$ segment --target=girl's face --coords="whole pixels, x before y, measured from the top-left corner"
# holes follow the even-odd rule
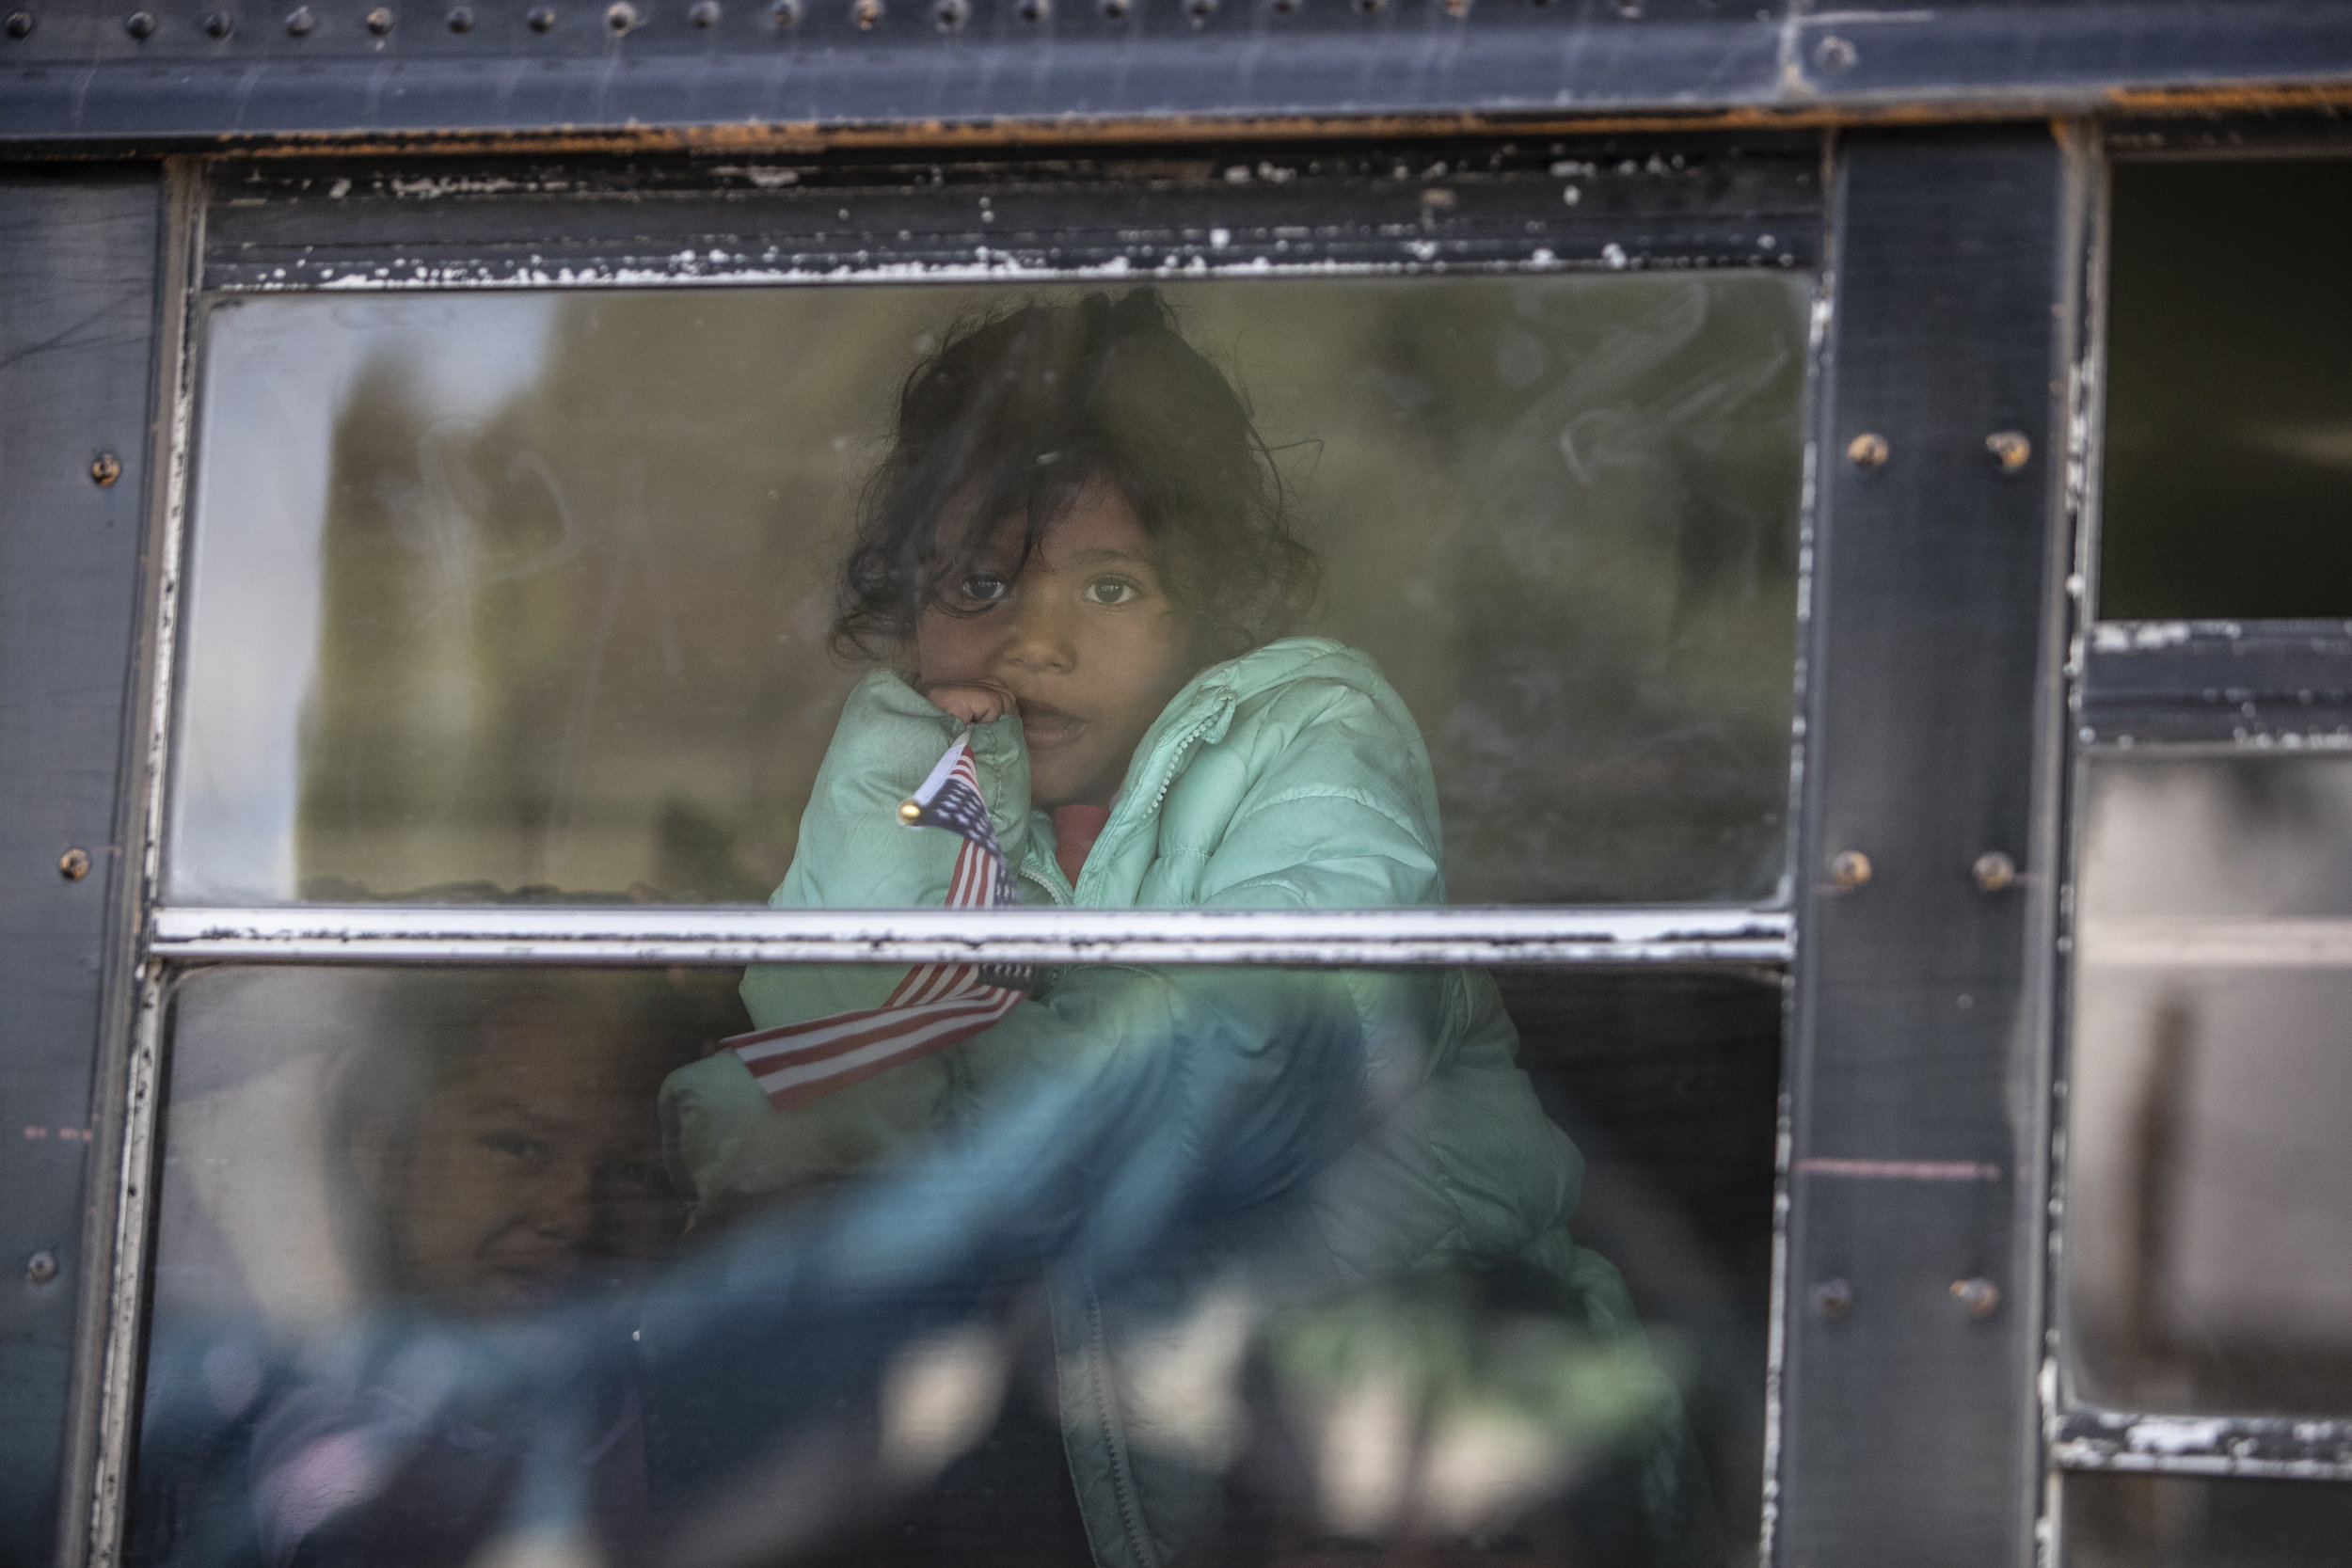
[[[1076,802],[1108,806],[1145,732],[1194,672],[1187,619],[1178,613],[1162,585],[1145,530],[1124,495],[1099,480],[1085,488],[1024,566],[1018,559],[1022,527],[1016,519],[1000,525],[959,581],[948,585],[946,606],[927,609],[915,632],[918,682],[925,689],[959,685],[1000,688],[1017,705],[1029,755],[1033,803],[1043,810]]]

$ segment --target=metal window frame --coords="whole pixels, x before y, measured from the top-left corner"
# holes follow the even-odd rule
[[[1481,964],[1571,968],[1677,967],[1786,970],[1795,956],[1795,917],[1786,907],[1471,908],[1343,911],[799,911],[743,908],[306,906],[252,910],[175,905],[163,898],[180,666],[180,600],[191,526],[192,452],[203,346],[200,313],[220,291],[207,245],[221,161],[174,159],[170,170],[176,270],[167,281],[166,313],[174,318],[167,416],[157,422],[154,518],[138,804],[142,836],[135,912],[136,999],[119,1054],[120,1132],[108,1271],[87,1290],[99,1331],[87,1338],[94,1418],[67,1458],[64,1558],[100,1565],[118,1560],[127,1521],[145,1340],[146,1275],[161,1126],[167,992],[176,975],[215,963],[737,964],[756,961],[909,962],[969,958],[983,946],[992,958],[1052,963]],[[778,277],[753,257],[735,269],[697,261],[650,278],[644,270],[572,277],[574,287],[822,282],[821,277]],[[1586,257],[1548,252],[1517,261],[1465,256],[1454,271],[1617,270],[1629,262],[1595,244]],[[1262,277],[1290,269],[1244,245],[1212,262],[1206,234],[1188,241],[1185,271]],[[1795,800],[1805,771],[1803,683],[1793,694],[1788,841],[1793,858],[1801,829]],[[1023,281],[1122,275],[1106,258],[1022,272]],[[434,286],[474,289],[539,285],[535,276],[442,273]],[[413,279],[334,275],[306,280],[334,288],[413,289]],[[1793,638],[1802,673],[1810,592],[1801,549]],[[1360,275],[1420,270],[1427,261],[1410,252],[1391,261],[1366,255],[1345,271]],[[249,272],[230,292],[279,293],[280,280]],[[1801,498],[1800,531],[1810,536],[1811,487]],[[1820,167],[1819,144],[1805,140],[1807,167]],[[1783,1297],[1775,1266],[1772,1311]],[[1807,363],[1807,400],[1819,372]]]
[[[2097,618],[2112,167],[2120,161],[2254,161],[2352,154],[2352,136],[2327,121],[2190,121],[2109,128],[2102,138],[2074,414],[2074,554],[2066,684],[2069,727],[2062,861],[2065,887],[2054,976],[2053,1085],[2061,1097],[2050,1125],[2051,1207],[2044,1252],[2046,1358],[2040,1382],[2042,1439],[2053,1482],[2043,1490],[2040,1528],[2057,1552],[2064,1512],[2062,1478],[2072,1472],[2328,1481],[2352,1481],[2352,1418],[2331,1414],[2249,1416],[2218,1410],[2134,1411],[2088,1401],[2074,1388],[2066,1328],[2067,1126],[2063,1093],[2071,1073],[2076,972],[2086,963],[2073,922],[2087,770],[2102,759],[2280,758],[2337,753],[2352,748],[2352,623],[2327,621],[2115,621]],[[2103,963],[2337,969],[2352,962],[2352,922],[2316,918],[2213,921],[2150,919],[2108,942]]]
[[[1630,143],[1362,143],[1059,162],[1045,172],[1019,157],[623,165],[397,164],[362,168],[358,182],[309,159],[221,159],[200,166],[186,326],[190,363],[176,419],[193,422],[205,313],[215,300],[255,295],[771,286],[851,288],[921,281],[1087,282],[1104,279],[1607,274],[1650,266],[1757,273],[1818,267],[1820,195],[1786,182],[1818,179],[1819,141],[1769,135],[1741,140],[1645,137]],[[1794,947],[1786,906],[1518,906],[1345,911],[829,911],[358,905],[244,909],[172,903],[164,869],[180,652],[174,633],[192,498],[179,495],[164,547],[174,562],[160,593],[158,645],[169,651],[156,687],[147,952],[167,961],[699,963],[770,961],[916,962],[967,958],[979,943],[1006,962],[1786,965]],[[1774,235],[1728,232],[1749,208],[1669,188],[1690,152],[1737,186],[1752,149]],[[1131,209],[1091,232],[1051,224],[1057,203],[1107,194],[1127,168],[1160,182],[1147,230]],[[598,202],[620,216],[608,240],[534,238],[533,216]],[[888,209],[886,245],[832,218],[928,171],[932,189]],[[1793,856],[1804,754],[1802,662],[1792,701],[1787,846]],[[1310,235],[1319,198],[1356,221]],[[1552,194],[1565,180],[1591,196],[1565,212]],[[1809,600],[1803,550],[1791,563],[1799,607]],[[184,436],[173,473],[183,490],[190,481]],[[1256,221],[1216,225],[1230,208]]]

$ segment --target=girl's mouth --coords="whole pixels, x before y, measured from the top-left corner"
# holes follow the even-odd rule
[[[1031,750],[1053,749],[1072,743],[1086,728],[1086,721],[1045,704],[1023,701],[1019,705],[1025,742]]]

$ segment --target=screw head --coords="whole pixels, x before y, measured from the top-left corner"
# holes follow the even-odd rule
[[[934,12],[936,24],[943,30],[953,30],[961,26],[968,18],[968,0],[938,0]]]
[[[1831,71],[1842,71],[1850,69],[1858,62],[1858,51],[1851,41],[1844,38],[1833,35],[1821,39],[1815,50],[1815,59],[1821,69]]]
[[[1948,1291],[1970,1317],[1980,1320],[1991,1315],[1998,1307],[2001,1292],[1994,1283],[1980,1276],[1953,1281]]]
[[[1841,1319],[1851,1312],[1853,1303],[1853,1291],[1850,1283],[1842,1277],[1833,1277],[1816,1283],[1810,1292],[1811,1305],[1818,1315],[1831,1320]]]
[[[234,26],[234,18],[227,11],[215,11],[207,15],[203,23],[203,28],[207,35],[216,40],[226,39],[232,33]]]
[[[1032,23],[1042,22],[1050,13],[1050,0],[1020,0],[1018,13],[1023,21]]]
[[[639,24],[641,18],[636,7],[626,0],[616,0],[607,8],[606,17],[608,27],[616,36],[626,34]]]
[[[556,12],[549,7],[538,7],[529,12],[526,19],[528,24],[532,31],[543,34],[551,30],[557,20]]]
[[[714,26],[721,18],[721,7],[717,0],[698,0],[689,11],[689,20],[694,27],[706,29]]]
[[[1217,0],[1185,0],[1185,11],[1196,27],[1202,25],[1216,8]]]
[[[32,1254],[26,1260],[25,1276],[28,1282],[36,1286],[47,1285],[56,1279],[60,1270],[54,1252],[44,1249]]]
[[[117,456],[110,452],[101,452],[91,461],[88,472],[93,483],[102,488],[113,485],[121,476],[122,465]]]
[[[2012,473],[2024,467],[2031,458],[2032,443],[2023,432],[2010,430],[1993,433],[1986,437],[1985,446],[1994,458],[2002,471]]]
[[[124,31],[135,40],[145,40],[154,33],[158,25],[156,17],[151,12],[142,10],[133,12],[124,20]]]
[[[315,28],[315,17],[307,6],[297,8],[287,15],[285,22],[285,28],[289,35],[298,38],[308,36]]]
[[[771,12],[775,26],[779,29],[788,29],[795,26],[801,19],[802,9],[800,0],[776,0]]]
[[[379,37],[389,34],[394,25],[393,13],[387,8],[377,8],[368,12],[365,19],[365,24],[370,32]]]
[[[1883,437],[1874,433],[1864,433],[1853,437],[1847,449],[1847,456],[1854,466],[1867,469],[1875,469],[1883,466],[1889,459],[1891,452],[1888,443]]]
[[[1873,874],[1873,866],[1867,855],[1860,850],[1847,849],[1833,855],[1827,864],[1833,886],[1841,891],[1851,891],[1868,883]]]
[[[78,881],[87,877],[91,868],[92,863],[89,853],[84,847],[68,847],[60,856],[57,863],[60,876],[70,881]]]
[[[882,0],[855,0],[852,9],[852,21],[862,30],[869,30],[879,23],[884,11]]]
[[[31,12],[19,10],[9,14],[6,22],[6,31],[10,38],[21,40],[30,35],[35,28],[35,19]]]
[[[465,34],[471,31],[475,24],[475,16],[470,7],[461,5],[451,9],[445,19],[449,31],[457,34]]]
[[[1104,17],[1114,20],[1125,17],[1130,9],[1130,0],[1100,0],[1099,10]]]
[[[1998,893],[2010,887],[2016,880],[2017,869],[2013,861],[2006,852],[1992,850],[1982,854],[1972,863],[1971,874],[1976,885],[1985,893]]]

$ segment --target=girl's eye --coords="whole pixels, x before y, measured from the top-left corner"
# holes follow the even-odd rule
[[[522,1134],[495,1132],[484,1134],[482,1141],[488,1148],[511,1158],[532,1164],[543,1164],[552,1156],[552,1149],[544,1141]]]
[[[1101,578],[1088,584],[1085,595],[1089,602],[1109,606],[1123,605],[1140,595],[1142,592],[1138,585],[1125,579],[1115,578]]]
[[[991,605],[997,603],[1009,594],[1009,584],[1002,578],[991,573],[975,573],[964,579],[961,591],[966,599],[978,604]]]

